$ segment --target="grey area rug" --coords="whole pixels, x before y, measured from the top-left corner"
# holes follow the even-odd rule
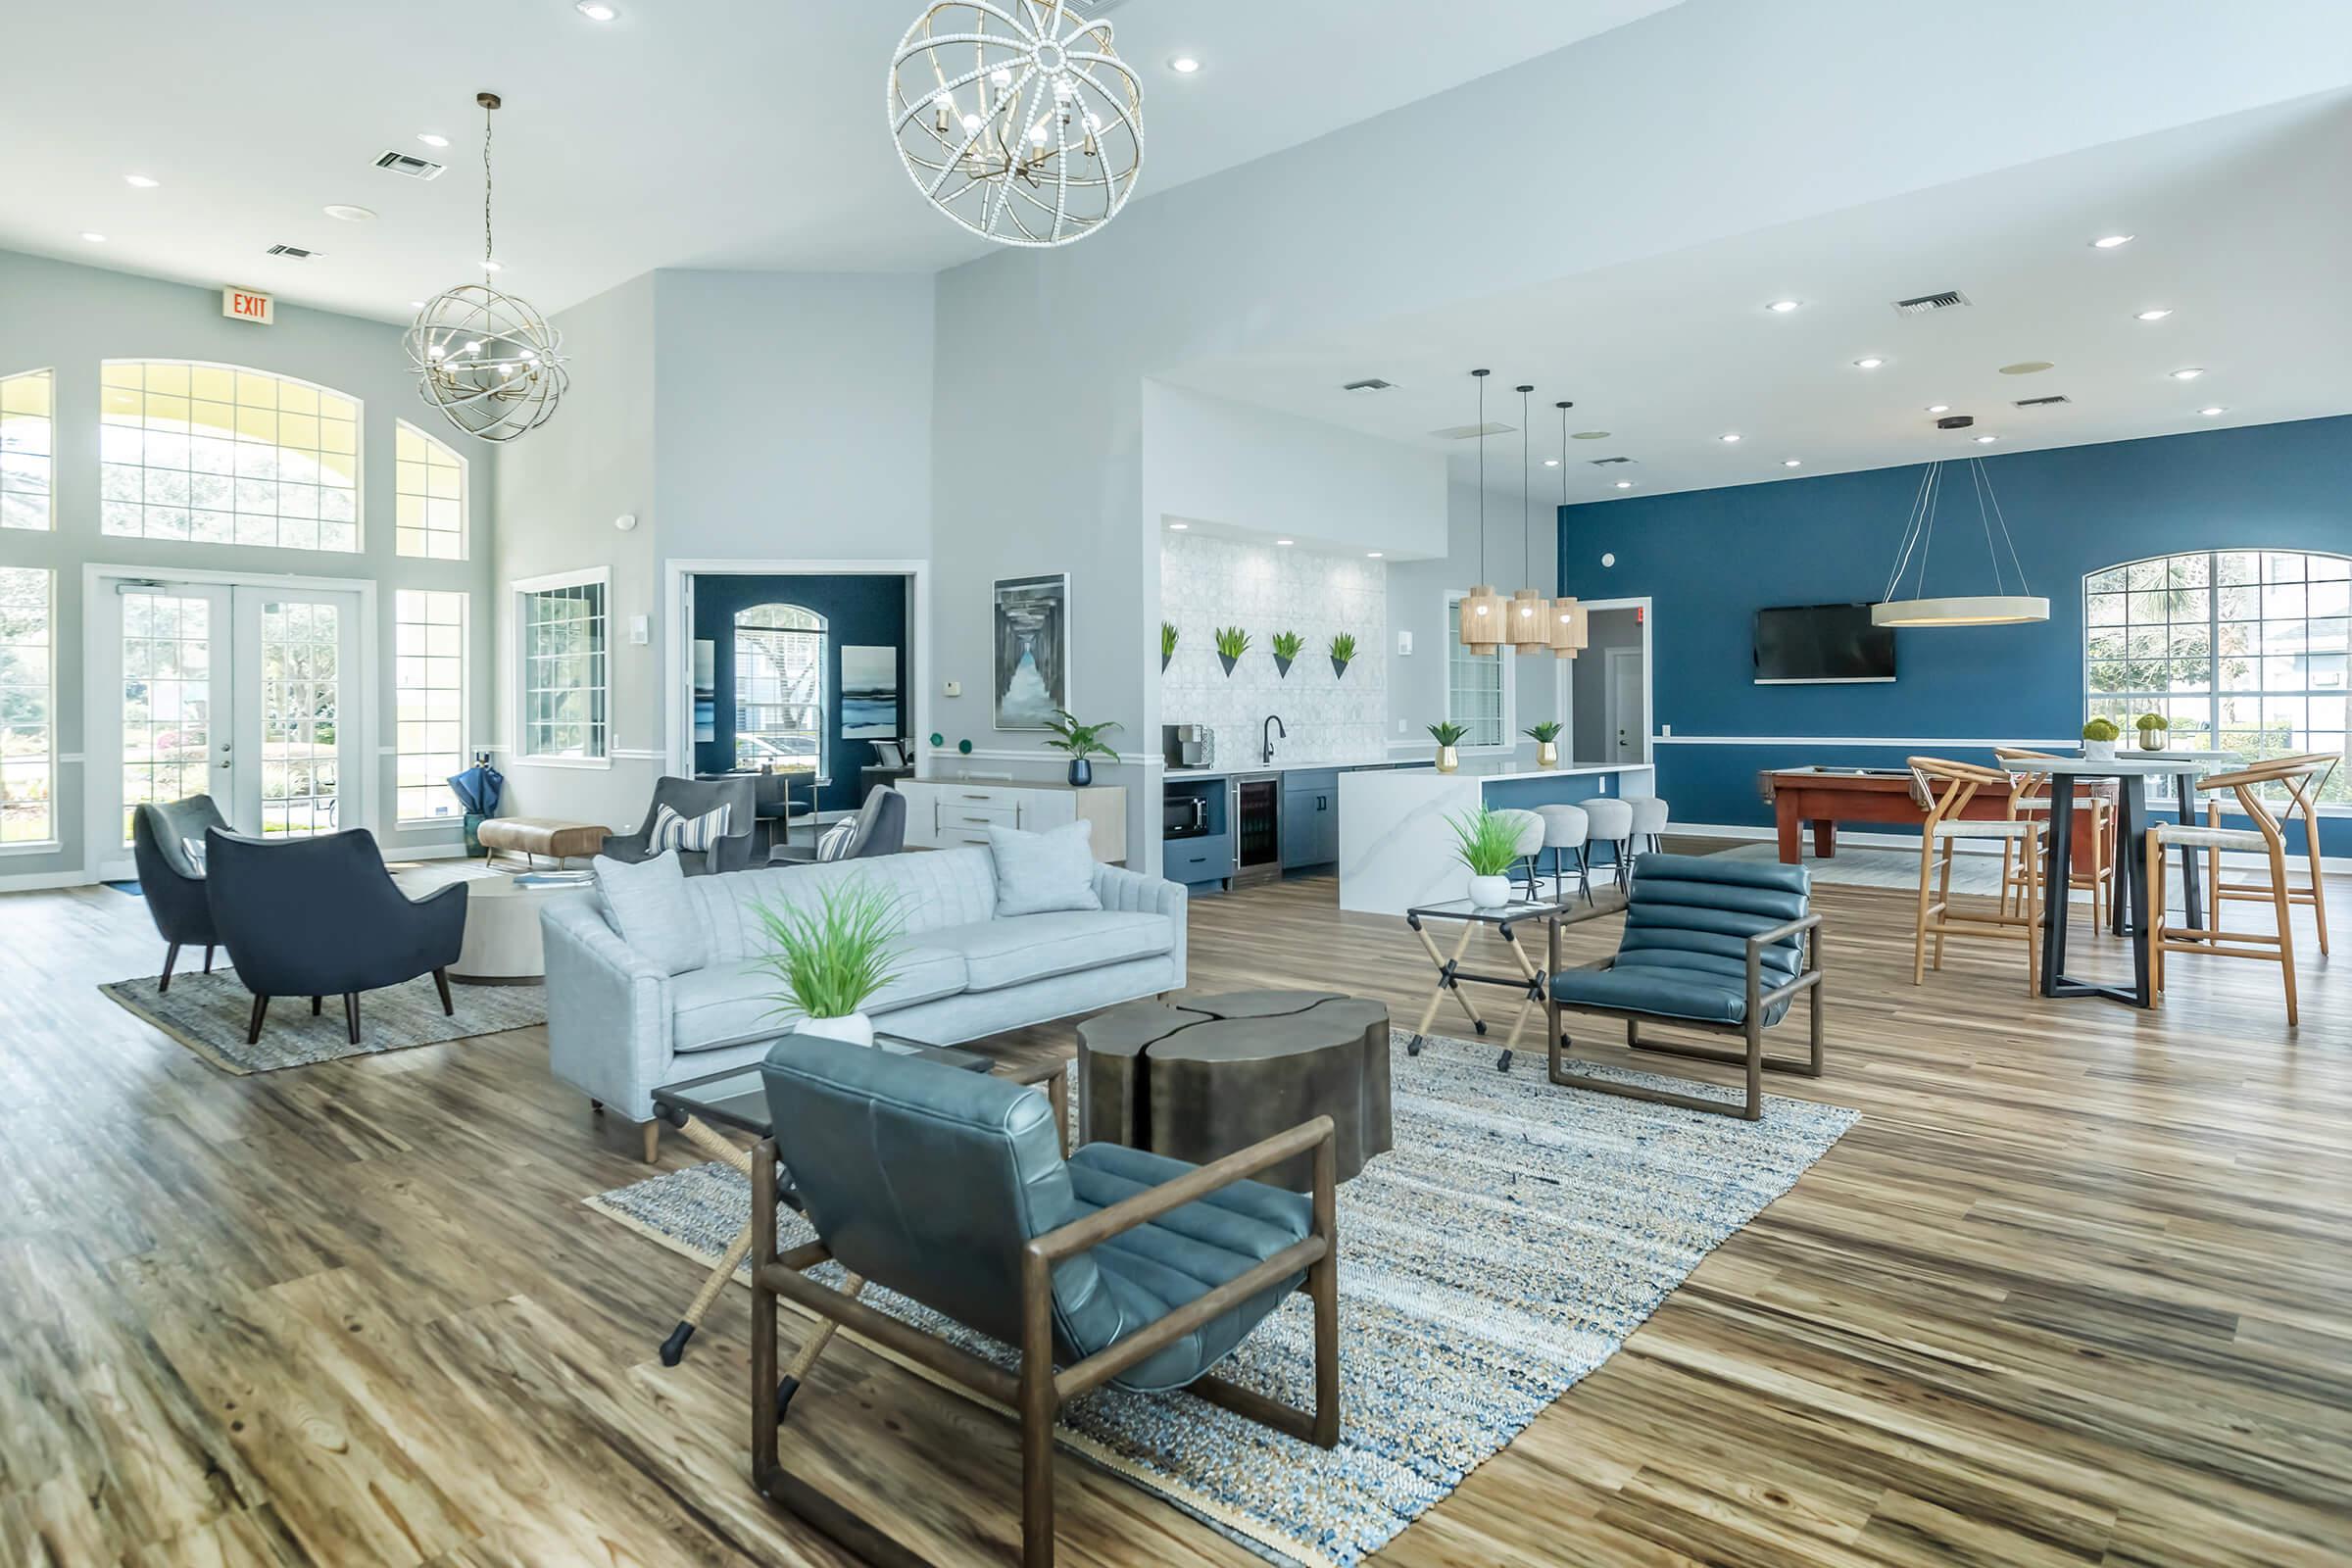
[[[1264,1429],[1191,1396],[1145,1396],[1103,1388],[1064,1409],[1063,1444],[1278,1561],[1346,1568],[1380,1547],[1516,1436],[1547,1405],[1606,1360],[1705,1256],[1780,1196],[1857,1120],[1855,1110],[1774,1096],[1756,1123],[1550,1086],[1537,1058],[1498,1074],[1493,1045],[1431,1036],[1420,1056],[1408,1056],[1393,1033],[1395,1149],[1339,1191],[1344,1442],[1329,1452]],[[709,1265],[750,1217],[748,1182],[714,1162],[666,1174],[589,1198],[589,1206]],[[1304,1408],[1313,1400],[1309,1303],[1295,1296],[1220,1370],[1230,1379]],[[1014,1351],[876,1287],[864,1300],[1010,1367]],[[857,1420],[857,1411],[802,1403],[795,1420]],[[784,1215],[780,1247],[809,1239],[804,1220]],[[1664,1083],[1658,1076],[1592,1064],[1590,1075]]]
[[[218,965],[213,973],[175,973],[170,992],[158,993],[154,977],[112,982],[98,988],[111,1000],[152,1024],[217,1067],[233,1074],[251,1074],[379,1054],[545,1023],[547,1015],[544,987],[451,985],[455,1016],[444,1016],[431,976],[360,995],[362,1044],[349,1044],[340,997],[327,997],[320,1014],[313,1017],[308,997],[273,998],[259,1043],[246,1044],[252,997],[232,971]]]

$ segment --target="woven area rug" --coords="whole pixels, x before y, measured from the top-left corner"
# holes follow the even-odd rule
[[[1494,1045],[1430,1036],[1420,1056],[1407,1056],[1402,1030],[1393,1034],[1395,1149],[1339,1191],[1344,1442],[1329,1452],[1264,1429],[1188,1395],[1149,1396],[1103,1388],[1064,1409],[1063,1444],[1277,1561],[1346,1568],[1388,1542],[1609,1356],[1711,1250],[1790,1187],[1858,1118],[1850,1109],[1774,1096],[1756,1123],[1550,1086],[1535,1056],[1507,1074],[1495,1071]],[[748,1182],[714,1162],[665,1174],[587,1199],[589,1206],[709,1265],[749,1218]],[[1223,1375],[1298,1406],[1311,1405],[1311,1312],[1296,1296],[1222,1366]],[[1014,1352],[876,1287],[864,1300],[1010,1367]],[[857,1411],[802,1400],[793,1420],[857,1420]],[[779,1224],[784,1248],[809,1239],[806,1223],[788,1212]],[[1590,1065],[1590,1074],[1661,1083],[1656,1075]]]
[[[444,1016],[431,976],[360,996],[362,1043],[349,1043],[340,997],[326,997],[320,1015],[312,1016],[308,997],[273,998],[259,1043],[245,1043],[253,997],[223,964],[211,973],[177,973],[169,992],[157,993],[155,976],[106,983],[99,990],[221,1070],[241,1075],[322,1063],[352,1056],[373,1054],[546,1023],[544,987],[451,985],[455,1016]]]
[[[1816,882],[1838,885],[1895,888],[1916,892],[1919,875],[1918,850],[1841,846],[1836,856],[1826,860],[1815,856],[1807,842],[1801,863]],[[1998,897],[2002,862],[1999,856],[1964,853],[1954,856],[1950,888],[1955,894],[1987,898]],[[1719,853],[1728,858],[1764,863],[1780,863],[1777,846],[1770,843],[1749,843]],[[2074,897],[2087,902],[2088,890],[2079,890]]]

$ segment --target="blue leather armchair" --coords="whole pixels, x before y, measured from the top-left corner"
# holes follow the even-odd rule
[[[209,796],[199,794],[174,803],[139,805],[133,813],[132,831],[134,864],[148,910],[169,947],[158,993],[168,991],[181,947],[195,943],[205,948],[204,972],[211,973],[217,938],[207,896],[204,871],[186,855],[183,841],[204,842],[210,829],[227,825]]]
[[[1329,1448],[1339,1438],[1334,1126],[1323,1116],[1202,1167],[1116,1145],[1087,1145],[1065,1159],[1047,1097],[1009,1081],[819,1037],[789,1035],[777,1044],[761,1066],[776,1137],[754,1152],[753,1473],[761,1493],[872,1561],[913,1561],[902,1546],[780,1468],[776,1434],[798,1381],[777,1379],[777,1303],[787,1298],[957,1384],[1018,1410],[1023,1457],[1023,1562],[1033,1568],[1053,1563],[1052,1430],[1060,1403],[1104,1383],[1153,1393],[1185,1388],[1274,1428]],[[1316,1401],[1310,1414],[1206,1375],[1294,1290],[1304,1288],[1315,1303]],[[825,1260],[1020,1348],[1019,1372],[1010,1373],[803,1275]],[[1312,1192],[1299,1196],[1246,1179],[1301,1152],[1312,1155]],[[774,1220],[780,1199],[803,1210],[820,1240],[778,1256]],[[778,1187],[779,1146],[794,1191]]]
[[[1818,1077],[1823,1069],[1820,916],[1809,908],[1809,873],[1797,866],[1653,853],[1636,859],[1621,947],[1614,957],[1595,967],[1555,973],[1549,987],[1549,1076],[1557,1084],[1756,1119],[1761,1113],[1761,1073],[1769,1069]],[[1564,1054],[1573,1043],[1559,1026],[1562,1009],[1624,1019],[1629,1048],[1744,1067],[1745,1094],[1742,1105],[1563,1072]],[[1762,1033],[1783,1021],[1799,992],[1809,994],[1810,1053],[1803,1062],[1764,1056]],[[1643,1040],[1640,1024],[1651,1020],[1742,1039],[1739,1050]]]
[[[208,835],[206,887],[213,923],[242,982],[254,996],[247,1043],[258,1042],[271,996],[310,995],[316,1015],[325,995],[343,996],[349,1041],[361,1043],[358,995],[432,973],[445,1014],[455,1013],[445,970],[457,960],[463,943],[467,890],[459,882],[413,901],[392,880],[371,834],[363,828],[274,843],[215,828]]]

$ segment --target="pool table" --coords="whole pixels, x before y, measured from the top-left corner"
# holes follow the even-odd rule
[[[1926,811],[1912,795],[1913,780],[1907,769],[1867,769],[1813,766],[1765,770],[1758,777],[1763,798],[1775,810],[1780,860],[1792,865],[1802,859],[1801,822],[1812,823],[1815,857],[1830,859],[1836,853],[1836,828],[1838,821],[1892,823],[1918,827]],[[1985,785],[1961,814],[1967,819],[2004,819],[2009,813],[2009,791],[2006,787]]]

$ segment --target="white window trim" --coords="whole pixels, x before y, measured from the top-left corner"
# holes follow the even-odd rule
[[[608,771],[612,765],[616,728],[612,673],[614,616],[610,565],[511,580],[508,600],[514,611],[513,666],[510,694],[512,716],[507,751],[511,765]],[[524,751],[528,728],[525,720],[527,662],[524,647],[527,623],[523,601],[530,594],[595,583],[603,588],[607,642],[604,665],[605,721],[605,754],[598,758],[567,758],[529,755]]]
[[[59,573],[55,569],[34,566],[47,577],[49,602],[47,612],[48,684],[46,713],[50,836],[38,841],[25,841],[0,846],[0,857],[51,854],[59,853],[64,847],[60,831],[62,812],[61,777],[64,765],[58,744]],[[56,418],[52,413],[53,443]],[[51,476],[54,484],[54,457]]]
[[[472,681],[472,595],[465,590],[404,589],[392,588],[395,635],[390,657],[396,671],[398,659],[399,595],[403,592],[455,592],[461,605],[460,628],[461,646],[460,667],[461,736],[471,733],[473,727]],[[400,786],[399,781],[399,690],[396,680],[391,715],[391,732],[395,743],[388,754],[394,761],[393,800],[393,821],[397,829],[423,829],[447,827],[455,820],[462,824],[463,817],[400,817],[399,812]],[[461,746],[467,766],[471,763],[471,749]]]
[[[772,605],[795,610],[813,617],[819,623],[814,633],[820,640],[817,667],[817,764],[812,771],[815,787],[821,789],[833,783],[829,770],[829,742],[834,710],[831,669],[837,654],[829,617],[806,606],[787,600],[769,600],[738,610],[731,623],[730,657],[735,658],[742,627],[739,619],[744,612]],[[743,766],[739,755],[732,765]],[[740,680],[739,662],[735,679]],[[740,710],[740,691],[736,699]]]
[[[1505,644],[1493,655],[1501,667],[1501,742],[1494,745],[1461,745],[1456,751],[1465,756],[1508,756],[1516,754],[1517,745],[1515,659],[1509,644]],[[1442,700],[1446,721],[1455,722],[1451,707],[1453,691],[1449,669],[1458,640],[1457,606],[1467,595],[1462,591],[1447,590],[1445,595],[1445,611],[1443,618],[1445,663],[1442,667]]]
[[[48,379],[49,395],[50,451],[45,455],[49,465],[46,520],[42,529],[0,529],[0,534],[55,534],[58,530],[57,493],[58,489],[59,456],[57,451],[60,424],[55,366],[27,368],[20,370],[0,370],[0,382],[33,376],[43,376]],[[53,572],[53,601],[55,596]]]
[[[466,454],[435,436],[422,426],[404,418],[396,417],[393,461],[395,481],[393,517],[394,555],[397,560],[466,562],[471,560],[471,506],[473,492],[469,459]],[[407,555],[399,551],[398,433],[405,428],[432,446],[449,454],[456,462],[460,470],[459,554],[454,558]]]

